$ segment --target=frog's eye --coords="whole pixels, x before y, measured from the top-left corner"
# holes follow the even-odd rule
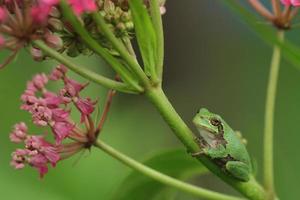
[[[213,126],[217,126],[221,125],[221,121],[215,118],[211,118],[210,121],[210,122]]]

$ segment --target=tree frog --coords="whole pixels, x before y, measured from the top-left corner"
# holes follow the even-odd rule
[[[199,132],[201,137],[197,137],[197,140],[201,148],[201,152],[195,153],[194,152],[193,156],[205,155],[212,159],[215,163],[224,169],[228,174],[241,181],[245,182],[249,181],[251,171],[252,171],[251,161],[248,153],[242,139],[219,115],[212,113],[206,109],[202,107],[199,111],[194,118],[193,121]]]

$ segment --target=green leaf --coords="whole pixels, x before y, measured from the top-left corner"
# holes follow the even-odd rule
[[[186,151],[182,150],[169,150],[155,155],[145,161],[144,164],[156,170],[173,177],[179,179],[184,179],[191,176],[196,174],[200,175],[208,172],[207,169],[194,159],[192,157],[188,156]],[[115,195],[113,199],[118,200],[145,200],[162,199],[162,196],[165,200],[170,195],[174,195],[174,190],[148,177],[144,176],[134,170],[123,182],[120,186]]]
[[[142,57],[144,65],[145,71],[146,73],[154,78],[157,76],[155,67],[157,45],[156,44],[156,34],[151,19],[145,6],[142,0],[130,0],[129,2],[131,13],[132,11],[133,20],[135,28],[135,31],[138,43]]]
[[[238,1],[234,0],[224,0],[226,1],[221,1],[226,5],[233,11],[241,17],[242,21],[246,22],[247,25],[256,33],[257,33],[260,38],[266,42],[271,45],[276,44],[281,48],[283,56],[290,62],[298,69],[300,70],[300,48],[295,45],[287,40],[283,42],[279,41],[276,35],[276,32],[274,28],[270,26],[264,25],[257,23],[260,21],[258,17],[249,11],[244,8]]]

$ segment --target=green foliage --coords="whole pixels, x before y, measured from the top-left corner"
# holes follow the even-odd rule
[[[135,171],[133,171],[123,182],[120,186],[116,193],[114,197],[115,200],[144,200],[157,199],[155,200],[164,199],[169,199],[170,195],[174,195],[174,190],[172,190],[165,185],[158,182]],[[205,167],[199,164],[196,160],[186,155],[188,154],[183,150],[171,150],[159,153],[146,160],[144,164],[156,170],[173,177],[178,179],[182,179],[189,175],[196,174],[200,175],[208,172]]]

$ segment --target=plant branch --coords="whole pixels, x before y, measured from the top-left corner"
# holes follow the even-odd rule
[[[71,60],[59,53],[47,46],[43,41],[38,40],[32,42],[35,46],[39,48],[46,54],[56,60],[60,63],[65,65],[66,67],[70,69],[76,73],[89,80],[96,83],[111,89],[114,89],[121,92],[132,93],[138,93],[143,91],[141,90],[134,89],[128,86],[127,84],[112,80],[89,70],[85,67],[79,66],[71,61]]]
[[[199,145],[195,141],[195,137],[192,132],[178,114],[171,104],[161,88],[153,88],[149,90],[146,90],[145,94],[147,97],[157,109],[173,131],[179,140],[185,145],[189,152],[199,152],[200,150]],[[246,182],[241,182],[234,178],[229,176],[218,166],[214,163],[208,158],[204,156],[196,158],[200,161],[212,172],[233,187],[245,196],[253,200],[265,200],[265,192],[261,186],[257,183],[253,176],[250,181]]]
[[[141,89],[141,86],[136,82],[135,78],[131,72],[108,52],[96,41],[92,38],[88,32],[82,25],[77,18],[73,13],[73,12],[65,0],[62,0],[60,4],[64,17],[72,24],[72,27],[80,37],[85,44],[96,53],[102,57],[116,72],[118,74],[119,74],[123,81],[133,86],[133,87]]]
[[[273,131],[274,125],[274,115],[276,95],[276,91],[277,85],[280,66],[281,52],[280,47],[275,44],[274,46],[270,69],[269,80],[268,84],[266,101],[265,108],[265,116],[264,139],[264,179],[265,187],[267,191],[268,195],[268,199],[274,199],[276,194],[275,195],[274,176],[273,145],[274,129]],[[283,41],[284,36],[284,32],[280,31],[278,33],[278,40]]]
[[[210,200],[242,200],[242,198],[235,197],[216,192],[212,191],[202,188],[183,182],[171,177],[157,171],[151,168],[146,166],[139,162],[125,155],[108,145],[103,142],[98,140],[94,145],[108,154],[121,162],[131,168],[143,174],[144,175],[156,180],[157,181],[166,185],[173,187],[190,194]]]
[[[144,72],[138,63],[136,59],[132,57],[123,44],[118,38],[116,38],[114,34],[108,26],[103,18],[100,13],[94,13],[93,16],[93,18],[97,25],[107,38],[112,44],[116,50],[120,53],[121,56],[127,63],[135,73],[140,78],[144,85],[148,85],[149,83],[148,79]]]
[[[157,0],[151,0],[150,3],[150,9],[152,20],[153,25],[156,33],[157,53],[156,70],[159,77],[160,78],[162,78],[163,72],[164,54],[164,37],[163,28],[162,17],[160,12],[160,8],[159,1]]]

